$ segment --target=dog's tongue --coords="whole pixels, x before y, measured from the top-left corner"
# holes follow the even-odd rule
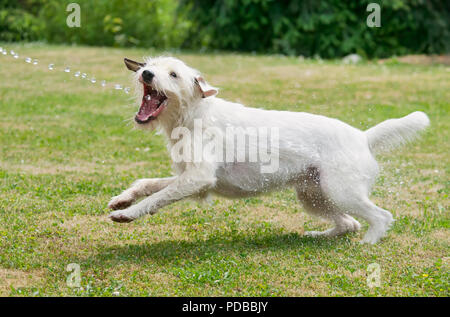
[[[157,117],[157,116],[161,111],[163,107],[161,105],[162,100],[160,95],[154,90],[150,92],[146,89],[143,97],[141,105],[136,117],[139,121],[144,122]]]
[[[157,112],[158,111],[159,101],[157,98],[151,98],[150,94],[145,96],[143,97],[141,105],[139,110],[136,116],[140,121],[146,121],[152,116],[156,117],[155,112]]]

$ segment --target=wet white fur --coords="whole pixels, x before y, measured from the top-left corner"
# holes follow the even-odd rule
[[[109,207],[114,209],[127,208],[110,213],[111,219],[121,222],[128,222],[147,214],[154,214],[162,207],[184,198],[204,196],[210,193],[232,198],[255,195],[289,186],[295,188],[298,197],[306,211],[313,215],[332,220],[335,224],[334,228],[321,232],[306,232],[311,236],[336,236],[360,229],[360,225],[352,216],[368,221],[369,229],[361,242],[376,243],[385,234],[393,220],[391,213],[375,205],[368,197],[378,172],[378,165],[373,154],[383,149],[391,148],[413,138],[429,124],[428,116],[421,112],[415,112],[403,118],[387,120],[366,131],[362,131],[336,119],[308,113],[266,110],[247,107],[215,97],[217,90],[204,82],[202,88],[193,81],[200,76],[199,72],[187,66],[178,59],[167,57],[147,59],[145,67],[136,72],[136,83],[143,69],[149,69],[155,73],[154,88],[164,92],[169,98],[168,106],[156,119],[145,126],[151,129],[158,128],[166,137],[169,151],[176,140],[170,140],[171,131],[176,127],[181,126],[192,129],[194,119],[202,119],[204,129],[214,126],[223,131],[227,126],[242,127],[279,127],[279,169],[274,173],[263,174],[260,170],[260,163],[218,163],[208,158],[196,163],[178,163],[173,165],[176,177],[138,180],[128,189],[111,200]],[[171,70],[179,74],[177,80],[169,76]],[[202,98],[202,93],[206,90],[214,96]],[[249,144],[250,150],[256,150],[255,144]],[[132,206],[136,199],[147,197]],[[138,82],[138,90],[142,89]]]

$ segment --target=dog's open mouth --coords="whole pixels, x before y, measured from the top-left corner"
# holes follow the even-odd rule
[[[140,124],[143,124],[155,119],[161,112],[166,105],[168,101],[167,96],[151,87],[150,85],[143,83],[144,94],[140,108],[138,112],[135,117],[135,121]]]

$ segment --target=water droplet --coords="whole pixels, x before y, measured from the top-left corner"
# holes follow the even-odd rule
[[[2,53],[3,55],[7,55],[7,51],[3,51]]]
[[[81,78],[85,79],[87,76],[87,74],[86,73],[82,73],[81,76]]]
[[[0,53],[3,52],[3,48],[1,46],[0,49]]]
[[[121,90],[122,88],[123,87],[119,84],[115,84],[114,87],[116,90]]]
[[[124,87],[124,92],[127,94],[129,94],[130,90],[129,86],[128,88],[127,86],[125,89]]]
[[[101,86],[104,87],[106,86],[106,81],[104,80],[102,81],[101,82]]]
[[[38,64],[38,60],[36,58],[33,62],[33,65],[37,65]]]
[[[90,80],[92,84],[93,82],[93,84],[96,83],[96,80],[93,76]]]
[[[64,72],[69,73],[70,71],[70,67],[66,67],[64,70]]]
[[[16,59],[20,58],[18,57],[20,56],[16,53],[13,57]]]
[[[81,71],[76,71],[78,72],[75,72],[74,76],[77,77],[79,77],[81,73],[79,72]]]
[[[145,98],[148,102],[149,101],[151,100],[151,95],[146,95]]]
[[[15,53],[12,49],[10,52],[11,55],[15,55]]]
[[[53,70],[54,68],[54,64],[49,64],[48,67],[49,70]]]
[[[26,63],[31,63],[32,61],[33,60],[29,57],[28,56],[25,60]]]

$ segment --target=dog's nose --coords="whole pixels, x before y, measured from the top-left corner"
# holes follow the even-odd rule
[[[142,76],[143,80],[149,83],[151,82],[154,76],[154,73],[148,70],[144,70],[142,74]]]

